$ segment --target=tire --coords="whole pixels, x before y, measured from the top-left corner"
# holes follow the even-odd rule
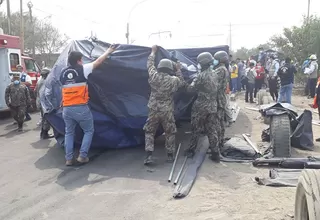
[[[320,220],[320,171],[318,170],[309,169],[303,170],[298,182],[295,199],[295,220]]]
[[[291,137],[290,139],[291,131],[290,120],[287,114],[281,114],[283,115],[279,115],[271,116],[270,125],[270,131],[271,145],[273,149],[273,153],[274,157],[291,157]]]

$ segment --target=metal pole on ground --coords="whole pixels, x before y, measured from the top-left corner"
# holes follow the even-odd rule
[[[169,174],[168,182],[171,182],[175,168],[179,153],[181,147],[181,143],[180,143],[177,151],[173,165],[171,169],[170,176]]]
[[[186,164],[186,162],[188,158],[187,156],[186,156],[183,163],[177,176],[175,182],[174,180],[174,185],[177,185],[178,182],[182,173],[184,168]]]

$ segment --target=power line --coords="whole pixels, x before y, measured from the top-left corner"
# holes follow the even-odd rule
[[[60,16],[50,12],[48,12],[38,8],[34,8],[35,10],[45,13],[45,14],[57,17],[61,17],[61,14]],[[103,23],[101,23],[88,19],[87,19],[83,17],[79,16],[82,20],[89,21],[90,23],[94,23],[99,25],[103,25]]]

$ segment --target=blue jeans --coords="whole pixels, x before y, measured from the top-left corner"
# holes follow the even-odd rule
[[[93,118],[91,111],[88,105],[80,105],[78,106],[73,106],[63,107],[63,117],[65,124],[65,151],[66,155],[65,156],[66,160],[72,160],[73,158],[74,145],[75,129],[78,123],[84,133],[79,156],[84,158],[87,157],[91,144],[94,131]]]
[[[231,79],[232,87],[232,93],[233,93],[237,92],[238,88],[238,76],[237,78],[233,78]]]
[[[291,104],[291,98],[292,94],[293,84],[291,83],[292,84],[285,85],[281,85],[280,90],[280,92],[278,100],[279,104],[281,102],[285,102]],[[285,101],[282,100],[285,98]]]

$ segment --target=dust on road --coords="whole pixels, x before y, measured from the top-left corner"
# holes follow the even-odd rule
[[[158,139],[155,155],[158,163],[156,167],[146,168],[143,164],[144,152],[142,148],[106,151],[85,166],[77,167],[64,167],[64,151],[55,144],[55,140],[39,140],[39,131],[36,125],[39,117],[35,114],[31,122],[27,122],[26,131],[19,135],[13,130],[12,119],[0,120],[0,219],[10,220],[25,219],[55,219],[64,220],[100,219],[117,220],[121,219],[134,220],[170,220],[175,219],[192,220],[196,219],[207,220],[267,220],[292,219],[294,203],[295,188],[275,188],[256,185],[254,181],[255,176],[268,176],[268,169],[257,169],[248,164],[225,163],[214,164],[207,158],[203,164],[195,184],[188,197],[178,200],[172,199],[173,185],[166,182],[172,165],[165,163],[164,142],[163,138]],[[266,127],[260,120],[255,120],[259,113],[245,109],[245,104],[240,100],[241,111],[235,124],[227,130],[227,135],[250,133],[253,141],[259,142],[262,129]],[[188,126],[184,126],[180,131],[177,139],[182,142],[182,147],[186,148],[190,135]],[[293,151],[297,154],[302,153],[309,156],[310,152]],[[314,127],[314,134],[319,133],[319,127]],[[90,154],[97,154],[98,150],[92,150]],[[183,163],[181,156],[177,168]],[[301,103],[301,99],[294,99],[295,102]]]

